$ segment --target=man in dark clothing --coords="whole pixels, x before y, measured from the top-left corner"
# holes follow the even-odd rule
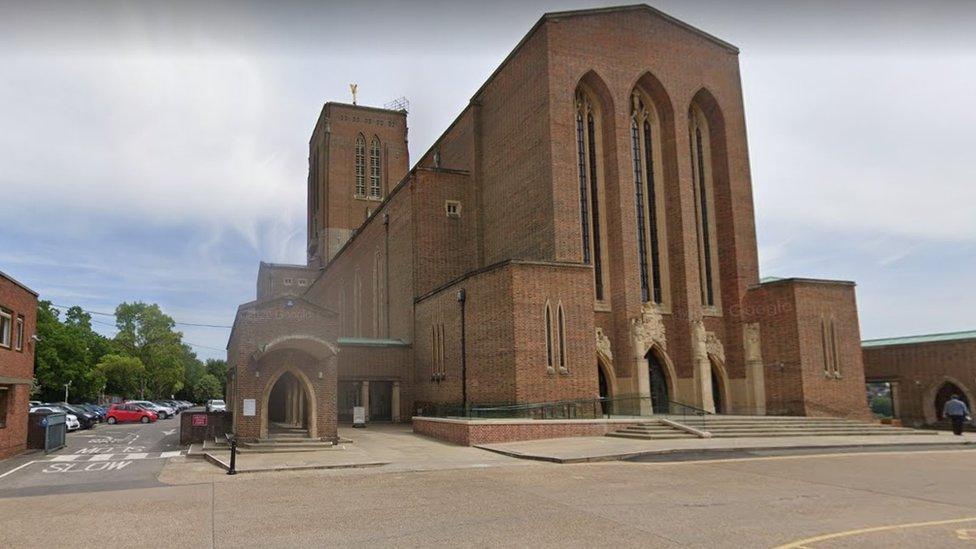
[[[964,422],[969,418],[970,413],[966,404],[960,400],[958,395],[953,394],[950,399],[944,404],[943,415],[951,420],[953,431],[955,435],[962,435]]]

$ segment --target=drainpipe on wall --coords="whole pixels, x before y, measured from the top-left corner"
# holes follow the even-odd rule
[[[385,307],[384,311],[386,331],[386,338],[390,339],[390,312],[389,308],[390,302],[389,279],[389,212],[383,213],[383,222],[385,233],[385,247],[384,266],[385,274],[384,293]]]
[[[466,294],[465,289],[462,288],[457,291],[457,299],[460,305],[460,344],[461,348],[460,353],[461,382],[462,398],[462,404],[466,417],[468,414],[467,382],[466,367],[466,351],[465,328],[465,310]]]

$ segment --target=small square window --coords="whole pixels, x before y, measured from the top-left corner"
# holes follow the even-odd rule
[[[301,287],[307,286],[307,279],[305,279],[301,278],[303,279],[298,279],[298,286],[303,286]]]
[[[285,286],[289,286],[293,285],[293,279],[291,278],[285,278],[283,279],[283,283]]]
[[[454,200],[447,200],[445,203],[445,208],[446,214],[450,217],[460,217],[461,213],[461,202]]]

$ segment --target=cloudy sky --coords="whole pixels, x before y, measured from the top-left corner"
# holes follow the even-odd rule
[[[201,357],[222,357],[229,330],[188,324],[230,325],[237,304],[253,299],[258,260],[303,263],[307,139],[324,100],[349,100],[348,83],[359,83],[360,103],[379,106],[401,95],[410,99],[410,157],[418,158],[543,12],[608,5],[597,1],[247,2],[0,2],[0,218],[0,269],[26,283],[55,303],[109,312],[122,300],[156,301],[177,320]],[[740,47],[763,276],[802,276],[856,280],[864,338],[976,329],[969,313],[976,309],[976,162],[972,161],[976,115],[976,2],[787,1],[709,2],[659,0],[650,4]],[[99,329],[111,335],[112,317],[96,316]]]

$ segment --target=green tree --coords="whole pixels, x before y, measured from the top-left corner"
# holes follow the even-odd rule
[[[226,361],[221,359],[208,359],[206,362],[206,369],[208,373],[217,379],[221,387],[221,398],[226,397],[225,390],[228,367]]]
[[[893,403],[890,396],[883,395],[879,395],[872,398],[870,402],[870,407],[873,413],[881,417],[887,417],[889,418],[893,416]]]
[[[188,361],[197,359],[188,346],[182,342],[182,334],[174,330],[175,324],[172,318],[162,312],[157,304],[133,303],[122,303],[116,309],[116,324],[119,331],[115,338],[118,350],[127,355],[139,358],[145,368],[145,388],[147,397],[167,397],[180,391],[184,385],[185,368]]]
[[[223,383],[219,382],[216,377],[208,373],[202,376],[197,382],[193,389],[194,397],[194,402],[204,402],[210,399],[217,399],[223,397]]]
[[[64,385],[70,382],[70,401],[94,400],[106,381],[94,367],[109,348],[109,340],[92,330],[90,315],[78,307],[71,307],[65,315],[65,321],[61,321],[61,312],[48,301],[41,301],[38,306],[37,333],[39,338],[35,352],[35,375],[38,385],[38,394],[42,399],[59,401],[64,398]]]
[[[142,384],[146,374],[146,370],[140,358],[110,354],[104,356],[96,367],[96,371],[106,380],[106,393],[131,398],[141,394]]]

